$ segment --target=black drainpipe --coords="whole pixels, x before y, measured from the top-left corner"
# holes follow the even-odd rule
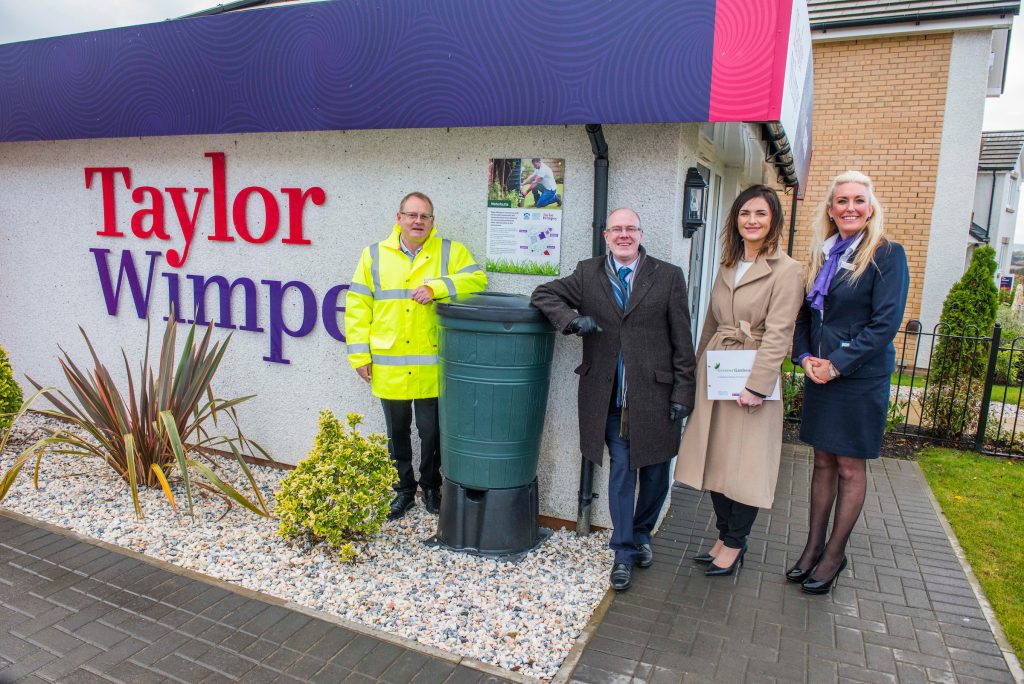
[[[594,156],[594,192],[592,230],[592,256],[602,256],[605,252],[605,242],[603,238],[603,232],[606,225],[608,184],[608,148],[600,124],[589,124],[585,126]],[[597,498],[593,488],[594,463],[585,458],[581,458],[580,478],[576,532],[578,536],[585,536],[590,534],[593,501]]]
[[[792,200],[789,231],[787,253],[791,258],[793,254],[793,250],[795,231],[795,224],[797,209],[797,196],[799,188],[795,186],[792,190],[793,194]]]
[[[995,185],[996,185],[996,176],[997,172],[993,169],[992,174],[992,178],[990,192],[990,198],[987,223],[986,226],[986,241],[991,241],[991,222],[993,210]]]

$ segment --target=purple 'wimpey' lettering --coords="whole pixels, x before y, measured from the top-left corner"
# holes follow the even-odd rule
[[[174,272],[165,272],[161,274],[167,281],[168,289],[169,313],[173,312],[177,323],[191,324],[193,320],[183,318],[181,315],[182,308],[180,302],[180,284],[178,274]],[[170,316],[164,316],[162,320],[167,321]]]
[[[197,325],[240,330],[260,333],[267,332],[270,339],[270,354],[262,358],[271,363],[290,364],[283,352],[283,336],[298,338],[308,335],[316,326],[319,309],[316,294],[310,286],[300,281],[261,280],[267,288],[269,323],[266,330],[258,325],[259,288],[253,280],[242,276],[231,281],[221,275],[206,276],[190,274],[185,276],[192,284],[193,300],[190,307],[182,305],[182,299],[188,297],[188,287],[183,288],[180,273],[166,272],[159,274],[167,280],[167,311],[173,311],[177,322],[190,325],[194,322],[182,314],[191,311]],[[143,286],[131,250],[122,250],[115,283],[109,258],[110,250],[91,247],[96,263],[103,297],[109,315],[118,316],[120,296],[126,281],[138,318],[147,318],[157,261],[162,255],[157,251],[144,252],[149,258],[147,278]],[[341,284],[330,287],[322,300],[322,312],[324,327],[329,336],[342,343],[346,341],[338,322],[345,312],[344,297],[350,285]],[[289,326],[284,311],[290,291],[297,293],[301,300],[301,316],[296,327]],[[232,296],[239,287],[243,292],[245,316],[244,326],[236,326],[232,317]],[[216,309],[218,320],[210,321],[207,316],[207,295],[211,290],[216,293]]]
[[[147,316],[156,258],[163,255],[158,251],[145,251],[150,258],[147,281],[144,294],[137,273],[132,255],[128,249],[122,251],[116,287],[112,286],[108,257],[110,250],[98,248],[90,248],[96,262],[102,292],[109,316],[117,315],[122,282],[126,278],[130,289],[137,316],[144,320]]]
[[[257,325],[257,291],[256,284],[250,278],[240,277],[229,284],[224,276],[217,275],[206,277],[199,275],[187,275],[188,280],[192,281],[195,306],[195,322],[199,325],[208,325],[209,321],[206,316],[206,290],[211,285],[217,285],[219,297],[219,320],[215,323],[215,327],[231,329],[238,328],[232,323],[231,306],[231,297],[236,286],[241,286],[244,294],[245,310],[245,324],[239,329],[254,332],[261,332],[265,330]]]
[[[292,337],[302,337],[312,332],[317,320],[316,296],[309,286],[299,281],[290,281],[283,284],[279,281],[269,280],[262,280],[261,283],[269,286],[270,333],[270,356],[262,357],[265,361],[287,364],[291,362],[284,358],[282,352],[282,331]],[[293,288],[299,291],[302,299],[302,319],[297,330],[290,329],[285,322],[282,310],[285,296],[288,290]]]
[[[325,330],[332,338],[340,342],[345,342],[345,337],[338,325],[338,318],[337,314],[341,313],[343,318],[345,307],[344,303],[346,293],[349,288],[349,284],[341,284],[333,287],[328,290],[324,297],[322,305],[322,319]],[[339,299],[342,301],[339,306]]]

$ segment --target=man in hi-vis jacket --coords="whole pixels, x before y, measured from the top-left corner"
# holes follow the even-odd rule
[[[418,487],[423,489],[424,507],[432,514],[439,512],[441,479],[440,470],[438,396],[439,379],[437,350],[438,328],[435,300],[482,291],[486,286],[486,275],[463,244],[440,237],[434,223],[433,202],[423,193],[413,192],[402,199],[391,236],[363,249],[346,297],[345,323],[348,359],[361,378],[371,384],[373,395],[381,399],[389,441],[387,447],[400,476],[388,518],[399,519],[414,505],[417,482],[412,464],[411,427],[413,413],[422,447]]]

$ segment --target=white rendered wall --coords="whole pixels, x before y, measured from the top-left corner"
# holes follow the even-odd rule
[[[990,202],[994,196],[993,185],[993,172],[988,170],[977,170],[973,214],[973,222],[985,229],[989,220]],[[996,213],[993,206],[992,213],[992,218],[996,219]]]
[[[129,249],[145,274],[145,251],[180,248],[183,242],[169,200],[166,209],[171,242],[138,239],[129,233],[129,218],[138,207],[120,183],[116,192],[117,221],[126,238],[98,237],[103,224],[102,195],[97,177],[93,189],[84,187],[85,167],[131,167],[133,186],[186,187],[189,206],[196,200],[192,188],[211,186],[211,165],[204,152],[226,153],[228,202],[245,186],[263,186],[282,199],[279,188],[320,186],[327,193],[324,205],[305,207],[305,235],[312,245],[282,245],[285,225],[268,244],[212,242],[212,196],[202,204],[188,262],[178,270],[158,261],[150,313],[158,340],[167,299],[166,272],[185,274],[306,282],[320,299],[331,286],[349,282],[362,246],[388,236],[400,196],[417,189],[434,198],[438,226],[444,235],[464,242],[482,264],[485,257],[485,207],[488,160],[493,157],[564,157],[566,162],[561,269],[564,276],[591,253],[593,156],[583,126],[550,127],[259,134],[1,144],[0,151],[0,338],[25,389],[24,372],[45,384],[64,385],[56,360],[58,343],[79,361],[87,355],[77,327],[81,323],[115,373],[122,345],[132,360],[141,358],[146,326],[123,293],[117,317],[107,315],[91,248],[110,248],[113,268],[122,249]],[[349,366],[343,345],[327,335],[320,320],[307,337],[282,339],[289,365],[265,362],[269,349],[267,333],[236,331],[215,387],[220,396],[258,395],[240,410],[244,428],[279,460],[295,463],[310,449],[320,408],[364,413],[369,430],[384,431],[380,406]],[[609,206],[632,206],[642,215],[649,253],[685,266],[690,248],[680,235],[681,191],[686,168],[695,161],[696,125],[605,126],[611,156]],[[575,520],[579,462],[574,368],[581,353],[578,339],[558,338],[539,473],[543,514]],[[544,277],[489,273],[491,290],[528,294]],[[605,470],[598,470],[595,524],[608,525]],[[267,290],[259,286],[259,325],[267,325]],[[300,311],[295,298],[286,301],[286,319],[294,326]],[[236,325],[242,320],[243,308],[238,300],[232,306]],[[288,215],[281,201],[282,223]]]
[[[1015,215],[1007,212],[1006,209],[1009,197],[1010,183],[1009,172],[998,172],[996,176],[996,183],[992,209],[992,224],[990,232],[990,244],[996,251],[997,266],[996,277],[1008,274],[1013,250],[1013,235],[1015,227],[1014,223]],[[995,285],[999,286],[998,279]]]
[[[1020,180],[1012,177],[1010,171],[1004,170],[999,171],[979,170],[977,176],[974,205],[974,222],[984,228],[989,226],[990,244],[996,251],[997,257],[997,286],[999,277],[1010,273],[1017,218]],[[1014,172],[1020,174],[1020,160]]]
[[[1009,275],[1012,258],[1020,197],[1019,187],[1020,183],[1019,175],[1021,168],[1019,159],[1015,171],[1018,176],[1015,180],[1009,172],[1000,172],[996,177],[1000,182],[997,191],[998,203],[994,205],[993,214],[994,232],[1001,248],[1005,245],[999,264],[1000,275]]]
[[[937,323],[946,294],[963,273],[962,267],[972,210],[987,84],[988,60],[991,49],[991,31],[958,31],[953,35],[942,136],[923,289],[927,294],[922,300],[921,319],[926,331]]]

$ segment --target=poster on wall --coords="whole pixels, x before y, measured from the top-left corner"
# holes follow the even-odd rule
[[[487,203],[487,271],[534,275],[557,276],[560,272],[560,237],[562,222],[564,179],[564,159],[534,157],[521,159],[515,158],[491,159],[489,165]]]

